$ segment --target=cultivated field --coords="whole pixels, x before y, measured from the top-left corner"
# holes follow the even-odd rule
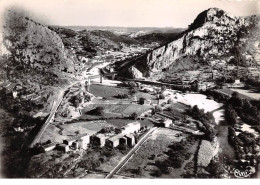
[[[139,115],[146,111],[147,111],[151,108],[153,107],[149,105],[130,104],[123,112],[124,114],[129,115],[133,113],[137,113]]]
[[[173,144],[181,141],[182,139],[187,138],[188,135],[182,133],[178,131],[173,130],[164,128],[160,128],[152,133],[152,134],[148,139],[139,149],[123,168],[119,171],[119,175],[133,176],[140,178],[153,178],[157,177],[162,178],[179,178],[187,173],[193,173],[195,164],[193,158],[195,152],[197,148],[198,142],[196,141],[191,145],[186,145],[190,148],[186,150],[191,154],[185,156],[185,158],[182,163],[181,167],[177,168],[169,167],[167,173],[162,172],[162,174],[156,174],[161,171],[157,164],[162,163],[162,164],[169,159],[169,155],[167,153],[170,149],[169,147]],[[184,156],[184,151],[179,154]]]
[[[125,88],[114,87],[110,86],[106,86],[93,84],[92,86],[91,84],[89,90],[91,94],[109,99],[113,98],[119,94],[127,94],[129,93],[129,89]]]

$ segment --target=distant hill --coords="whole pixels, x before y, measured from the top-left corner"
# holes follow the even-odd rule
[[[181,32],[172,32],[174,33],[170,32],[171,33],[167,32],[165,33],[150,33],[135,37],[135,39],[141,43],[146,44],[150,44],[148,43],[156,42],[160,44],[158,45],[162,45],[171,41],[175,40],[179,37],[180,33]]]
[[[155,28],[144,28],[144,30],[140,30],[143,28],[137,28],[103,27],[83,27],[87,30],[76,31],[74,30],[67,27],[66,28],[60,27],[53,27],[49,26],[49,28],[59,34],[62,39],[65,46],[67,49],[73,48],[76,52],[77,55],[87,57],[92,57],[98,55],[103,52],[109,50],[113,50],[117,51],[121,50],[123,46],[140,45],[149,44],[155,42],[160,45],[170,41],[174,39],[182,29],[174,29],[174,30]],[[94,30],[99,28],[103,30]],[[156,33],[152,32],[156,29]]]

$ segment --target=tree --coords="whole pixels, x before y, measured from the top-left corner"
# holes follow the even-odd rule
[[[227,105],[225,112],[226,121],[227,120],[229,125],[235,125],[237,120],[236,119],[237,115],[236,112],[231,105]]]
[[[164,94],[160,94],[159,97],[159,99],[165,99],[165,95]]]
[[[169,104],[173,103],[173,101],[170,97],[167,102],[167,104]]]
[[[160,105],[156,105],[153,110],[153,112],[154,114],[158,112],[162,112],[162,107]]]
[[[140,97],[139,100],[139,104],[143,105],[144,104],[146,99],[142,97]]]
[[[78,108],[80,104],[79,100],[76,99],[74,102],[74,106],[77,108]]]
[[[233,92],[232,95],[232,96],[229,101],[231,104],[232,105],[236,108],[242,107],[243,103],[240,97],[239,98],[239,94],[237,92]]]
[[[162,86],[161,87],[161,93],[162,93],[166,90],[166,86],[164,85]]]
[[[131,119],[136,120],[138,118],[138,114],[135,112],[131,114],[130,117]]]
[[[197,79],[196,81],[194,81],[191,85],[191,90],[195,92],[198,92],[199,91],[199,87]]]
[[[136,92],[138,91],[137,87],[133,86],[135,87],[131,87],[130,92],[132,94],[138,93]]]
[[[95,113],[98,115],[102,115],[104,110],[104,107],[98,107],[95,109]]]
[[[131,81],[129,83],[129,87],[132,88],[137,87],[137,84],[135,82]]]

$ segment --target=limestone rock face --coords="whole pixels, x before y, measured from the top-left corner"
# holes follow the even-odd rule
[[[14,12],[8,11],[5,15],[2,32],[2,38],[1,51],[14,57],[14,62],[18,62],[28,68],[32,68],[36,69],[40,71],[49,71],[58,75],[61,72],[69,73],[73,73],[79,71],[74,67],[70,67],[75,65],[78,61],[76,57],[71,53],[65,49],[62,41],[60,37],[53,31],[52,31],[45,26],[35,22]]]
[[[167,69],[171,71],[178,70],[188,70],[193,69],[196,64],[202,65],[206,64],[211,67],[210,64],[213,61],[224,61],[224,63],[228,63],[228,59],[232,56],[240,59],[239,65],[255,65],[259,59],[259,44],[256,43],[259,38],[257,30],[259,30],[259,18],[255,16],[245,17],[246,18],[236,17],[221,10],[216,8],[211,8],[199,14],[192,24],[189,27],[178,39],[160,47],[148,53],[145,60],[138,61],[133,65],[138,69],[142,69],[145,65],[148,72],[149,71],[151,75],[158,73],[158,71],[164,71]]]

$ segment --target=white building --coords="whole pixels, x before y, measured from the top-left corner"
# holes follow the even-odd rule
[[[78,148],[81,149],[85,149],[83,150],[87,149],[88,145],[90,142],[90,136],[88,135],[84,135],[86,136],[82,136],[79,140],[78,138]]]
[[[173,123],[171,119],[166,119],[163,121],[164,127],[171,127],[169,126],[173,124],[171,123]]]
[[[133,132],[138,132],[139,131],[141,127],[139,122],[136,121],[136,122],[129,123],[122,128],[122,133],[126,134],[135,133]]]

